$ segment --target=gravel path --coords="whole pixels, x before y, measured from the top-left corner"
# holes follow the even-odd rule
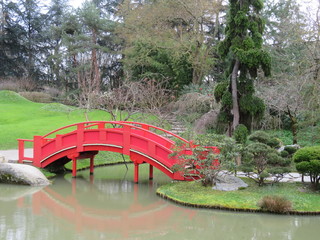
[[[18,158],[18,150],[0,150],[0,164],[2,162],[17,162]],[[32,157],[33,155],[33,149],[29,148],[31,149],[25,149],[25,156],[28,157]],[[5,157],[3,158],[5,159],[1,160],[2,158],[1,157]]]

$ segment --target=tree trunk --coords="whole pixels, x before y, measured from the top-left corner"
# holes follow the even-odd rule
[[[294,114],[291,112],[289,107],[287,105],[287,110],[288,110],[287,112],[291,121],[291,128],[293,139],[293,144],[297,144],[298,140],[298,135],[297,137],[298,131],[298,123],[297,119],[296,114]]]
[[[98,61],[97,56],[96,41],[97,43],[97,33],[95,29],[93,29],[92,34],[92,42],[93,46],[91,56],[91,73],[92,89],[97,93],[101,92],[100,91],[100,74]]]
[[[231,79],[232,97],[233,106],[232,109],[233,119],[232,130],[233,130],[239,125],[240,115],[238,99],[237,81],[240,63],[238,59],[236,59],[236,61],[233,67],[233,69]]]

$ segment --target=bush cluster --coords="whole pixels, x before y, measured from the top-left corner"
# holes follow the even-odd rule
[[[297,171],[305,175],[309,175],[310,177],[311,182],[317,187],[319,186],[320,178],[320,146],[314,146],[310,147],[307,147],[300,149],[293,155],[293,159],[296,164],[296,167]]]
[[[19,94],[25,98],[33,102],[45,103],[49,103],[52,102],[52,98],[51,95],[48,94],[43,92],[20,92]]]
[[[279,148],[280,146],[280,141],[276,138],[272,137],[265,132],[261,131],[256,131],[249,136],[249,140],[256,142],[264,143],[272,148]]]
[[[265,196],[259,201],[258,205],[261,209],[261,210],[270,212],[275,213],[286,213],[292,210],[292,203],[284,197],[278,196]]]

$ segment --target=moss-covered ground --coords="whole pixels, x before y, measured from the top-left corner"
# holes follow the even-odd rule
[[[198,182],[180,182],[168,184],[160,187],[157,191],[158,194],[179,203],[186,205],[211,208],[223,208],[237,210],[259,210],[258,203],[264,196],[271,195],[275,195],[282,196],[291,201],[293,207],[293,211],[304,212],[317,212],[320,214],[320,191],[311,191],[309,187],[301,183],[281,183],[260,187],[258,186],[248,179],[242,179],[249,184],[248,188],[236,191],[229,191],[231,192],[212,190],[212,187],[204,187]]]

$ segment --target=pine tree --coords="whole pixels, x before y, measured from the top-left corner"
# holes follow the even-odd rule
[[[24,71],[24,60],[22,55],[23,47],[19,41],[21,33],[23,32],[23,27],[19,23],[16,18],[16,13],[18,10],[17,4],[10,1],[1,0],[0,3],[0,64],[0,77],[8,77],[12,76],[19,77],[23,75]]]
[[[229,60],[230,67],[226,74],[228,78],[228,84],[223,83],[218,86],[216,93],[216,98],[222,102],[222,105],[219,118],[225,122],[229,122],[229,133],[233,132],[239,123],[245,124],[250,129],[252,120],[261,117],[264,111],[264,105],[262,100],[254,96],[254,81],[257,77],[258,70],[261,66],[266,76],[270,75],[271,67],[271,59],[268,53],[262,49],[262,45],[263,41],[262,36],[264,28],[264,22],[259,14],[263,7],[263,0],[229,0],[229,10],[225,34],[225,38],[219,46],[219,51],[222,57]]]

